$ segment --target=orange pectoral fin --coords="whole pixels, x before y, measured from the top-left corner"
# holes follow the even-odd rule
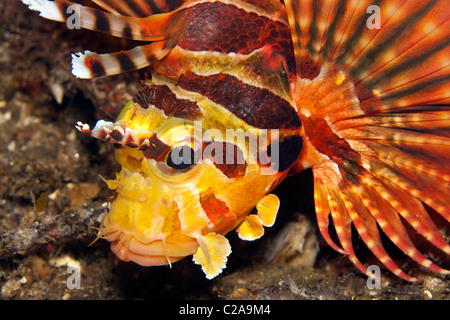
[[[302,153],[294,169],[313,168],[316,212],[319,228],[325,239],[332,247],[348,255],[350,260],[367,275],[367,270],[357,258],[351,243],[352,223],[367,246],[388,269],[398,276],[409,281],[420,280],[404,273],[383,248],[379,230],[383,231],[400,250],[426,268],[445,275],[450,272],[437,266],[418,251],[405,229],[405,221],[420,234],[446,254],[450,253],[450,246],[439,231],[424,207],[423,202],[450,222],[449,184],[450,180],[450,62],[448,58],[450,51],[450,24],[448,6],[446,0],[422,1],[421,0],[380,2],[378,9],[382,12],[378,27],[372,28],[367,25],[367,9],[371,2],[365,0],[349,2],[333,1],[323,4],[310,0],[299,1],[285,0],[297,66],[296,80],[292,81],[293,95],[303,125],[304,141]],[[330,214],[342,249],[332,241],[327,231]]]
[[[257,211],[257,216],[261,219],[263,226],[267,227],[271,227],[274,223],[280,206],[280,201],[276,195],[272,194],[267,194],[264,198],[260,200],[256,207]]]
[[[253,214],[249,214],[246,218],[239,226],[236,230],[236,231],[241,239],[244,240],[250,241],[258,239],[263,236],[264,232],[264,228],[263,227],[262,222],[258,216]]]
[[[241,239],[250,241],[255,240],[263,236],[264,232],[263,226],[270,227],[274,224],[279,207],[280,202],[277,196],[273,194],[268,194],[262,198],[256,206],[257,214],[252,214],[248,215],[244,221],[240,224],[236,230],[238,235]]]

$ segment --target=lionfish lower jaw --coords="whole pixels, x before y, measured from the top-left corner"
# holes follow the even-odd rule
[[[132,261],[143,266],[147,266],[170,265],[186,256],[194,254],[198,250],[198,245],[195,239],[181,244],[167,243],[164,238],[158,239],[148,242],[142,242],[129,233],[128,231],[121,230],[117,232],[109,237],[104,237],[111,242],[111,250],[123,261]]]

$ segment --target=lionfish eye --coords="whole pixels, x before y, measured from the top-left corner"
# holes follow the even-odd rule
[[[191,147],[187,146],[180,146],[172,149],[167,158],[167,165],[172,168],[179,170],[183,170],[187,169],[194,164],[195,160],[195,152]]]

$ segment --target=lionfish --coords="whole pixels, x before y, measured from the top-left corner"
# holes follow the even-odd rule
[[[241,239],[257,240],[274,222],[281,202],[272,191],[285,177],[312,168],[314,180],[314,198],[318,227],[325,241],[334,249],[347,256],[359,270],[368,275],[373,275],[358,259],[352,244],[352,227],[383,265],[397,276],[408,281],[421,280],[404,273],[386,251],[381,242],[381,232],[408,256],[424,267],[441,274],[450,272],[436,265],[417,249],[408,232],[409,226],[448,256],[450,247],[428,212],[433,210],[450,222],[449,190],[450,176],[450,10],[445,0],[139,0],[92,0],[94,6],[88,7],[62,0],[21,0],[46,19],[70,23],[109,35],[144,42],[130,50],[104,54],[87,51],[73,55],[73,74],[81,79],[109,76],[146,67],[151,75],[137,95],[127,103],[115,122],[99,120],[94,128],[82,123],[76,125],[80,131],[116,146],[115,155],[122,168],[107,185],[117,193],[99,230],[99,237],[110,241],[112,250],[123,261],[133,261],[144,266],[169,265],[191,254],[210,280],[224,270],[231,247],[224,235],[235,228]],[[337,237],[330,236],[330,221],[335,229]]]

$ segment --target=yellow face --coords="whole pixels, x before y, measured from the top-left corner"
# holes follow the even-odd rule
[[[242,137],[243,130],[230,131],[215,123],[213,128],[208,128],[208,119],[196,121],[167,116],[159,109],[152,107],[145,109],[130,101],[120,115],[115,125],[128,142],[116,150],[116,157],[122,168],[114,180],[107,181],[108,187],[118,192],[115,200],[111,203],[110,210],[103,222],[99,236],[112,242],[112,249],[121,260],[134,262],[146,266],[170,264],[188,255],[194,255],[194,262],[201,265],[208,278],[216,276],[225,266],[228,255],[231,251],[229,243],[223,235],[237,227],[238,234],[242,239],[253,240],[263,235],[263,226],[272,226],[279,206],[276,196],[268,194],[286,174],[275,170],[264,162],[263,155],[271,141],[262,136],[260,129],[248,128]],[[247,215],[256,205],[258,213]],[[97,126],[92,135],[101,135]],[[113,123],[106,132],[111,133]]]

